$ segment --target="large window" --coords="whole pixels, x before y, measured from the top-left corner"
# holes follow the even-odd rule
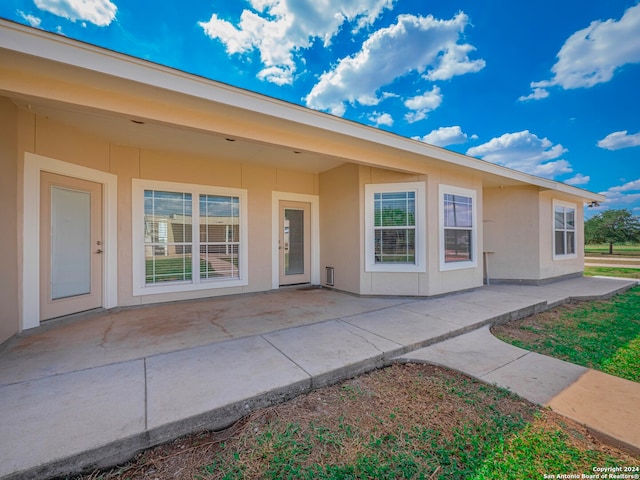
[[[161,293],[199,289],[246,285],[247,272],[246,205],[246,194],[244,190],[140,180],[134,180],[133,250],[134,254],[134,294]]]
[[[418,182],[409,183],[381,184],[373,184],[365,185],[366,206],[365,211],[366,245],[365,250],[367,271],[387,271],[392,272],[425,271],[424,207],[424,183]]]
[[[440,216],[441,240],[441,270],[448,270],[462,268],[468,268],[477,266],[476,237],[476,198],[475,191],[461,188],[440,185],[440,201],[441,205]]]
[[[558,201],[554,201],[554,258],[572,258],[576,256],[576,208],[575,204],[571,204]]]

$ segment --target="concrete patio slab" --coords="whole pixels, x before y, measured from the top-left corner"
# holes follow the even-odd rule
[[[318,324],[295,328],[264,335],[266,340],[312,377],[313,389],[322,386],[335,382],[339,378],[347,378],[383,365],[385,354],[399,350],[400,345],[341,321],[330,321]]]
[[[459,330],[461,326],[447,320],[413,312],[404,308],[396,307],[380,311],[349,317],[345,321],[362,329],[389,340],[398,345],[412,349],[423,345],[425,341],[436,341]]]
[[[477,305],[472,306],[460,300],[466,294],[460,294],[447,298],[442,298],[418,301],[413,303],[400,306],[398,308],[420,314],[448,321],[462,327],[488,321],[494,317],[494,310],[490,308],[484,307]]]
[[[139,360],[56,376],[44,379],[0,387],[0,410],[2,417],[0,424],[0,478],[13,472],[48,463],[126,438],[137,433],[145,431],[145,382],[144,362]]]
[[[289,386],[294,390],[307,390],[311,381],[309,375],[260,336],[256,336],[193,349],[146,358],[147,384],[147,428],[151,429],[200,415],[213,410]],[[227,424],[234,420],[227,420]]]
[[[475,377],[480,378],[502,366],[512,362],[529,353],[527,350],[517,348],[500,341],[491,334],[488,326],[482,328],[412,352],[402,356],[401,359],[407,361],[416,361],[435,364],[454,369]]]
[[[490,291],[521,295],[545,300],[550,307],[573,300],[580,300],[601,299],[608,298],[627,289],[631,286],[637,284],[637,281],[630,279],[621,279],[590,277],[579,277],[551,283],[539,285],[490,285],[485,287],[486,290]]]
[[[621,443],[623,447],[630,447],[632,451],[640,452],[640,384],[613,376],[599,371],[589,370],[574,383],[554,397],[548,402],[548,406],[558,413],[588,426],[592,431],[606,436],[608,440]]]
[[[179,302],[80,315],[68,320],[51,322],[11,340],[1,347],[0,385],[36,379],[58,374],[152,356],[158,354],[206,345],[218,342],[276,331],[386,308],[412,301],[404,298],[363,298],[323,289],[285,289],[281,291]]]

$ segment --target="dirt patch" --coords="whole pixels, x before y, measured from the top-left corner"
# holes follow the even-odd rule
[[[491,328],[491,332],[496,336],[503,339],[507,338],[527,344],[538,344],[544,341],[548,335],[545,330],[552,328],[558,324],[569,328],[571,320],[566,319],[568,314],[584,307],[578,303],[571,303],[556,307],[547,311],[521,319],[494,326]]]
[[[388,367],[299,397],[285,404],[256,412],[224,432],[200,432],[142,452],[128,464],[105,472],[98,472],[75,478],[79,480],[146,479],[175,479],[218,478],[218,467],[211,463],[221,455],[227,454],[244,465],[241,478],[260,478],[264,476],[265,458],[278,453],[295,455],[306,445],[311,445],[302,458],[305,465],[326,464],[328,460],[337,465],[350,464],[365,455],[372,442],[382,439],[380,450],[387,448],[386,439],[393,439],[393,448],[426,449],[448,445],[452,456],[466,455],[469,445],[459,444],[461,433],[477,429],[481,449],[483,441],[490,443],[491,439],[483,437],[486,425],[506,425],[505,438],[535,418],[536,428],[564,431],[577,448],[604,452],[624,460],[628,465],[640,463],[593,437],[581,426],[549,411],[542,411],[528,402],[507,392],[480,383],[460,374],[434,366],[415,364]],[[437,478],[441,476],[440,466],[431,457],[426,460],[425,470]],[[421,435],[429,437],[424,444],[418,444],[416,438]],[[280,444],[272,441],[278,435]]]

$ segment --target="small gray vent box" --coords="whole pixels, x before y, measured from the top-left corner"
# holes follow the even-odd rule
[[[334,267],[326,267],[326,277],[325,284],[329,286],[334,286]]]

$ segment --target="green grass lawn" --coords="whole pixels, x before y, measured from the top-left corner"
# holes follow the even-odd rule
[[[640,256],[640,244],[614,244],[613,249],[613,255],[626,256]],[[597,244],[593,245],[585,245],[585,255],[602,255],[609,256],[609,244]]]
[[[640,268],[631,268],[609,267],[603,267],[585,266],[584,271],[584,276],[602,276],[619,277],[636,279],[640,279]]]
[[[367,375],[328,390],[335,392],[330,403],[324,395],[312,395],[264,421],[251,422],[233,441],[226,443],[196,478],[229,480],[246,478],[327,480],[342,479],[455,479],[466,480],[543,478],[544,474],[591,473],[593,466],[617,466],[621,461],[603,451],[575,446],[569,433],[558,425],[558,416],[551,420],[550,413],[544,412],[503,390],[488,386],[439,369],[432,377],[418,375],[411,377],[406,374],[407,367],[419,370],[421,366],[397,366]],[[395,386],[393,395],[385,390]]]
[[[548,355],[634,381],[640,382],[640,286],[634,288],[607,301],[588,302],[563,306],[534,316],[494,328],[493,333],[503,340],[525,349]]]

